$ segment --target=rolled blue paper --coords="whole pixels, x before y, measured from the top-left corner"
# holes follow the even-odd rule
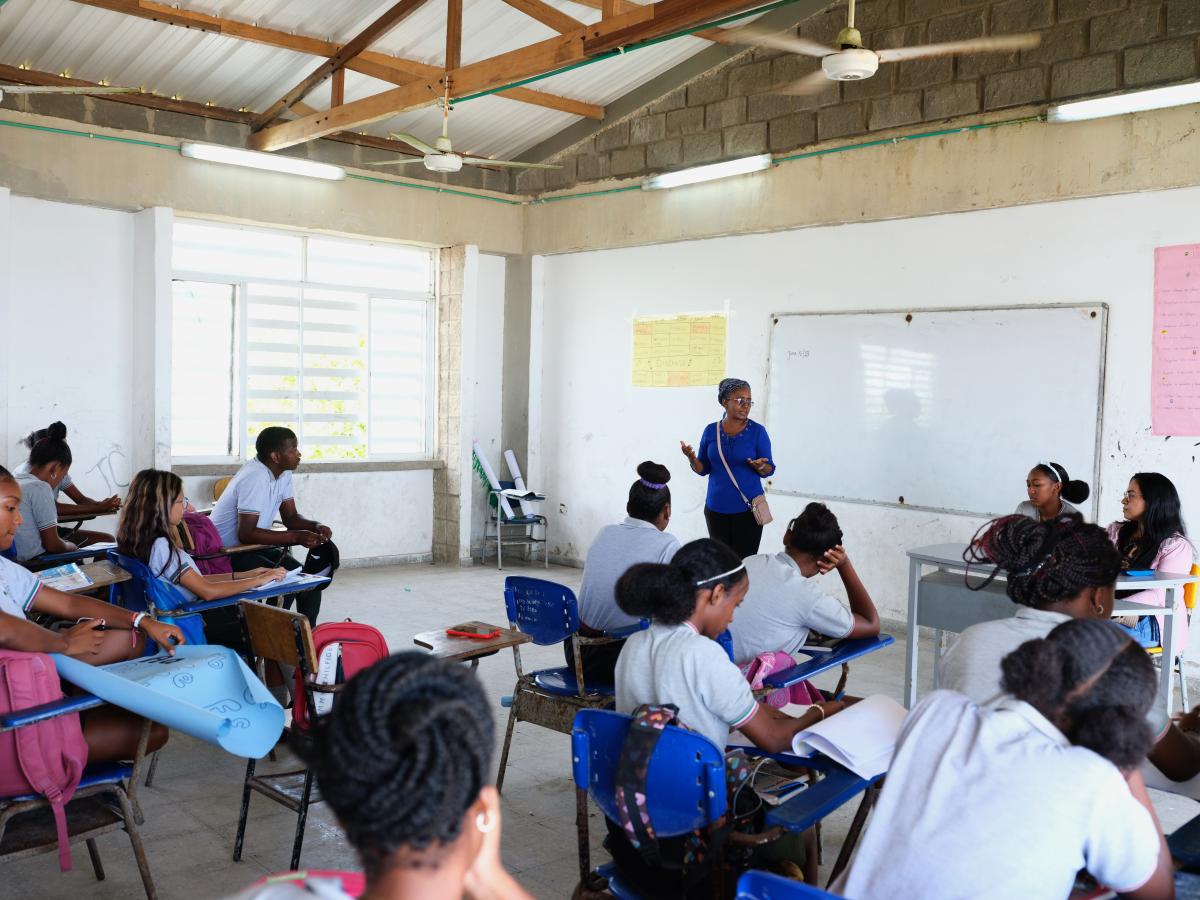
[[[59,654],[52,654],[60,677],[108,702],[196,738],[218,746],[232,754],[249,758],[261,758],[275,745],[283,729],[285,711],[235,651],[218,645],[184,645],[176,647],[174,657],[162,652],[156,655],[99,667]]]

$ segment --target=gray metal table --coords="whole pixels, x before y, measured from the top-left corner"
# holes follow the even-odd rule
[[[972,625],[1013,615],[1017,607],[1004,595],[1003,572],[998,577],[999,583],[977,592],[968,591],[961,575],[968,569],[962,557],[967,544],[947,543],[920,547],[908,550],[909,568],[905,694],[906,705],[911,709],[917,698],[918,656],[918,629],[923,626],[935,629],[935,656],[940,657],[941,638],[944,631],[959,632]],[[1177,591],[1186,584],[1200,581],[1200,576],[1157,574],[1147,577],[1120,577],[1115,584],[1118,590],[1166,589],[1166,607],[1117,600],[1113,615],[1150,614],[1174,617],[1177,605]],[[1174,669],[1175,625],[1172,617],[1171,627],[1164,628],[1159,702],[1164,704],[1168,716],[1172,706],[1171,677]],[[981,580],[994,568],[988,564],[975,564],[972,570]],[[925,575],[927,567],[936,571]]]

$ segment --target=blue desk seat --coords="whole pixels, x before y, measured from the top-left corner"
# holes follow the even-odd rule
[[[894,644],[894,639],[891,635],[882,634],[875,637],[850,639],[844,640],[832,645],[832,651],[828,652],[802,647],[798,652],[808,656],[809,660],[789,668],[773,672],[762,680],[764,687],[774,689],[785,688],[812,678],[828,670],[847,664],[857,658]]]
[[[576,696],[580,694],[576,674],[569,668],[564,666],[554,668],[539,670],[533,674],[533,681],[536,686],[549,693],[558,696]],[[611,697],[615,696],[615,686],[611,684],[594,682],[585,682],[585,694]]]
[[[738,882],[736,900],[801,900],[829,898],[837,900],[838,896],[811,885],[802,883],[767,872],[752,870],[743,874]]]

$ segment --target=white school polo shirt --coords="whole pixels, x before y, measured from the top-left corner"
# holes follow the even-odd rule
[[[589,550],[586,558],[579,595],[579,611],[582,622],[593,629],[606,631],[635,624],[640,620],[623,612],[616,604],[615,587],[617,580],[633,565],[640,563],[669,563],[680,547],[678,539],[649,522],[627,516],[623,522],[603,528]]]
[[[941,687],[961,693],[977,703],[985,703],[1001,692],[1001,660],[1026,641],[1044,638],[1059,624],[1068,621],[1071,617],[1063,613],[1020,606],[1012,617],[980,623],[969,627],[961,634],[943,658]]]
[[[26,568],[4,557],[0,557],[0,612],[24,619],[42,586],[40,580]]]
[[[744,561],[749,579],[749,588],[730,625],[734,648],[734,659],[739,665],[748,662],[760,653],[774,651],[794,653],[805,644],[810,629],[833,638],[844,638],[853,628],[853,614],[836,599],[821,591],[816,577],[806,578],[792,558],[785,552],[747,557]]]
[[[166,537],[158,537],[152,544],[148,566],[155,576],[171,583],[189,600],[195,599],[195,594],[178,582],[184,572],[190,569],[201,575],[191,556],[181,548],[174,548]]]
[[[74,484],[71,478],[68,474],[63,477],[57,488],[53,488],[53,492],[56,503],[57,502],[61,491],[65,490]],[[27,475],[31,474],[29,462],[26,460],[11,471],[14,476],[19,475]]]
[[[627,640],[619,656],[615,671],[616,711],[629,714],[642,704],[672,704],[678,707],[680,720],[686,727],[703,735],[723,750],[731,728],[739,728],[753,717],[758,709],[749,684],[718,643],[700,634],[689,622],[676,625],[653,624],[647,629],[636,633]]]
[[[17,559],[23,562],[45,553],[40,531],[56,526],[58,522],[53,490],[49,484],[31,475],[16,475],[15,480],[20,487],[22,494],[20,512],[23,520],[15,535],[14,544]]]
[[[1036,521],[1041,521],[1040,513],[1031,501],[1026,500],[1021,502],[1017,507],[1014,514],[1021,515]],[[1060,509],[1057,515],[1059,517],[1081,513],[1077,507],[1067,501],[1060,499]]]
[[[224,547],[238,546],[238,518],[240,514],[253,513],[258,515],[257,527],[269,530],[277,516],[280,506],[285,500],[293,498],[292,471],[285,471],[276,479],[268,467],[256,458],[244,465],[230,482],[215,505],[211,514],[211,521],[218,531]]]
[[[1012,900],[1061,900],[1069,895],[1078,870],[1086,869],[1106,886],[1123,893],[1143,886],[1156,870],[1160,840],[1149,812],[1134,798],[1117,767],[1092,751],[1072,744],[1032,706],[1007,695],[982,708],[954,691],[935,691],[919,702],[905,720],[883,790],[851,866],[832,890],[849,898],[919,897],[923,900]]]

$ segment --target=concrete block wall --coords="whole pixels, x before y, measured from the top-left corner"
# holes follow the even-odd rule
[[[792,82],[819,67],[819,60],[771,51],[751,50],[662,97],[559,155],[560,171],[522,171],[515,180],[518,192],[541,192],[609,178],[630,178],[764,152],[785,153],[811,144],[898,128],[917,131],[947,119],[1188,80],[1200,75],[1200,0],[861,0],[856,21],[867,47],[879,49],[1033,31],[1041,33],[1041,45],[1029,51],[926,59],[885,65],[868,81],[830,84],[814,96],[798,97],[772,93],[773,88]],[[846,22],[846,4],[840,2],[800,24],[798,34],[830,45]]]
[[[437,303],[437,376],[438,380],[436,426],[437,458],[445,464],[434,472],[433,491],[433,530],[432,551],[434,563],[458,563],[460,554],[460,530],[463,486],[460,462],[463,438],[460,405],[462,386],[462,347],[464,284],[466,249],[463,245],[441,249],[439,256],[439,285]]]

